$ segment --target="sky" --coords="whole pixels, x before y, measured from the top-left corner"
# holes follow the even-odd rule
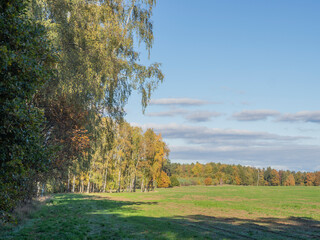
[[[226,1],[204,0],[158,0],[152,18],[154,26],[154,43],[149,60],[141,46],[141,63],[149,65],[154,62],[161,62],[165,80],[154,92],[144,115],[140,103],[141,96],[133,92],[126,107],[126,119],[129,123],[144,128],[153,128],[157,133],[161,133],[171,152],[169,157],[172,162],[189,163],[194,162],[219,162],[229,164],[238,164],[263,168],[270,166],[279,170],[310,171],[320,170],[320,66],[320,1],[270,0],[230,0]]]

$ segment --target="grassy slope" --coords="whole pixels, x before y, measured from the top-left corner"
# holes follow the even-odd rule
[[[76,194],[58,194],[38,211],[34,213],[24,225],[9,232],[2,231],[2,238],[7,239],[121,239],[127,238],[140,239],[186,239],[203,238],[232,239],[236,238],[251,239],[303,239],[320,238],[320,189],[316,187],[246,187],[232,186],[216,187],[195,186],[170,189],[158,189],[157,192],[143,193],[95,194],[86,195]]]

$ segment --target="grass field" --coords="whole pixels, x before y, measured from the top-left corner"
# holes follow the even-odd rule
[[[81,194],[57,194],[50,199],[37,211],[32,214],[24,223],[17,227],[9,227],[1,230],[1,239],[320,239],[320,187],[256,187],[228,186],[216,187],[192,186],[169,189],[159,189],[155,192],[145,193]]]

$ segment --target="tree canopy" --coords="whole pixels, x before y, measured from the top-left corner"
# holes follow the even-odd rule
[[[0,214],[2,219],[9,220],[10,216],[8,213],[20,202],[26,201],[32,197],[36,190],[35,184],[40,181],[48,167],[49,159],[49,152],[43,134],[43,126],[45,122],[42,109],[35,106],[33,101],[35,95],[45,84],[52,76],[52,68],[55,61],[55,53],[47,39],[46,31],[43,25],[35,21],[27,15],[27,5],[21,0],[15,1],[6,1],[1,3],[0,8],[0,57],[0,100],[1,104],[0,109],[0,159],[1,163],[0,174]]]
[[[147,66],[141,64],[139,58],[140,44],[150,54],[154,38],[151,18],[155,0],[98,0],[94,1],[78,0],[10,0],[0,4],[0,29],[1,80],[0,91],[2,120],[1,118],[1,166],[0,187],[1,217],[7,221],[11,212],[16,205],[28,200],[46,187],[62,190],[69,190],[70,178],[73,177],[73,182],[78,181],[75,177],[78,172],[80,181],[86,180],[90,191],[90,182],[96,180],[95,170],[102,164],[105,171],[105,187],[107,183],[107,165],[119,168],[119,172],[128,171],[124,163],[131,153],[123,149],[112,148],[118,140],[129,149],[138,149],[136,144],[126,146],[130,140],[126,137],[141,138],[139,131],[120,123],[125,113],[124,107],[132,91],[138,91],[141,95],[142,110],[146,107],[152,92],[164,78],[158,62]],[[130,172],[137,168],[141,154],[132,150],[135,155],[129,166]],[[117,154],[118,162],[100,161],[111,157],[112,153]],[[152,177],[153,181],[159,168],[158,164],[146,178]],[[134,134],[128,133],[126,128],[130,129]],[[164,155],[159,154],[157,162]],[[119,190],[123,183],[119,180]],[[46,185],[48,181],[55,184]]]
[[[320,171],[312,172],[298,172],[286,170],[277,170],[270,167],[261,169],[253,167],[218,163],[211,162],[204,164],[197,162],[196,164],[192,163],[190,164],[170,163],[168,166],[168,172],[180,180],[181,185],[195,185],[199,184],[212,185],[210,184],[219,185],[225,184],[238,185],[274,186],[292,186],[296,185],[309,186],[320,186]]]

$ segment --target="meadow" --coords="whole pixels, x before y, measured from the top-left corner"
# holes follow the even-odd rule
[[[21,224],[17,226],[9,226],[1,229],[1,239],[320,239],[320,187],[265,187],[243,186],[190,186],[165,189],[158,189],[154,192],[142,193],[107,193],[85,194],[58,194],[54,195],[35,211]]]

